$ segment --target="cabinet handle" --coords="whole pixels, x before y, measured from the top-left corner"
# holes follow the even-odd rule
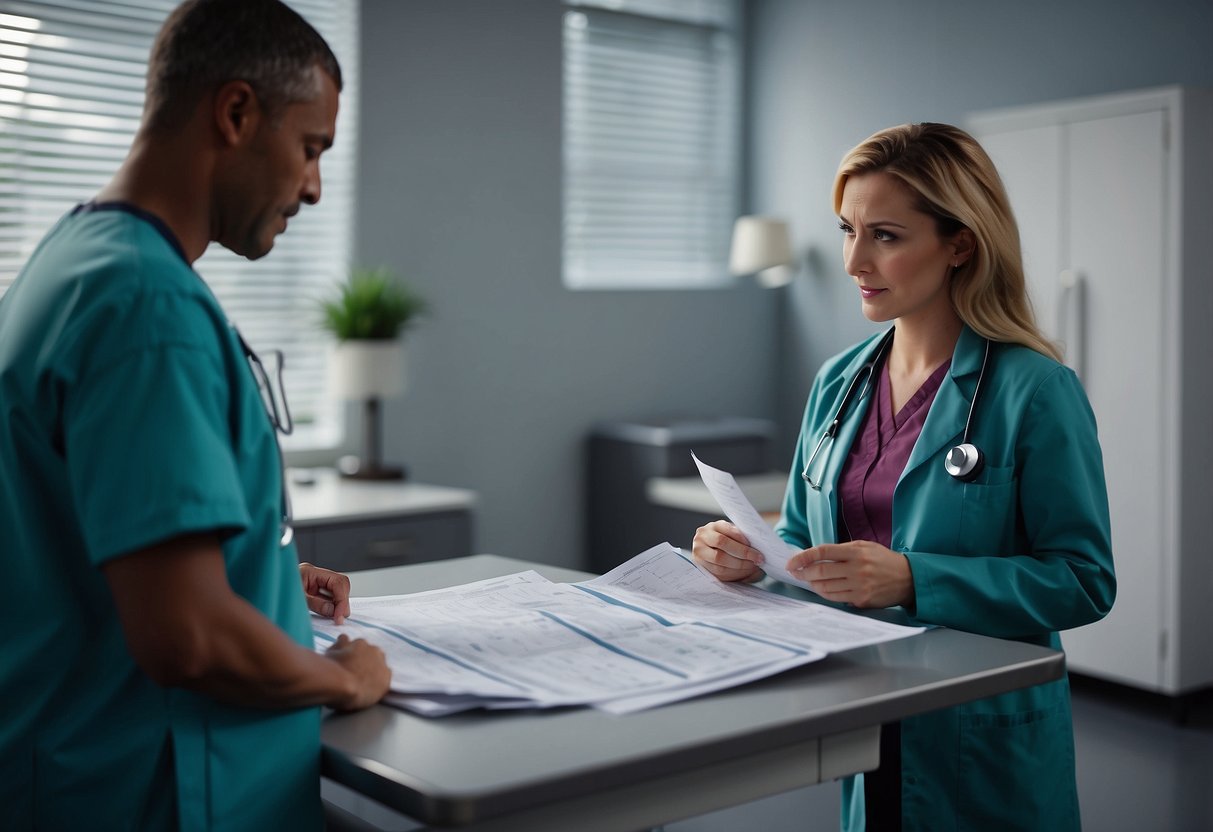
[[[365,552],[368,557],[374,559],[401,559],[411,557],[415,550],[415,541],[411,538],[400,538],[396,539],[379,540],[368,542],[365,547]]]
[[[1057,331],[1066,348],[1067,363],[1076,373],[1081,383],[1085,384],[1087,309],[1087,299],[1086,280],[1077,270],[1067,269],[1060,272],[1058,279],[1059,292],[1057,306]]]

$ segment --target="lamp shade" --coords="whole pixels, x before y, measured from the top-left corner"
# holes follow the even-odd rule
[[[405,360],[403,343],[399,340],[382,341],[374,340],[348,340],[335,344],[328,363],[329,377],[329,389],[332,395],[345,399],[359,400],[371,398],[385,399],[400,396],[405,390]]]
[[[741,216],[735,221],[730,252],[729,271],[735,276],[759,273],[774,267],[786,266],[794,262],[791,250],[787,222],[769,216]]]

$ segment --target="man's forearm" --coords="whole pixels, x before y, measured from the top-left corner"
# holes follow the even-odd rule
[[[204,535],[179,538],[109,562],[103,568],[112,590],[127,641],[136,661],[157,683],[195,690],[230,703],[251,707],[286,708],[321,704],[341,708],[356,707],[366,695],[364,679],[343,660],[318,654],[295,643],[277,626],[232,590],[228,583],[221,549],[215,536]]]

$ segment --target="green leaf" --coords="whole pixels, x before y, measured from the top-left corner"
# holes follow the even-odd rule
[[[381,267],[372,269],[354,269],[349,281],[336,286],[336,297],[321,301],[322,326],[340,340],[391,340],[396,338],[411,324],[428,310],[428,303],[403,282],[396,279],[388,269]]]

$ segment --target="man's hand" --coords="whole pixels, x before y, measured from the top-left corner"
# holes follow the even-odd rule
[[[311,611],[319,615],[330,618],[339,626],[350,614],[350,581],[345,575],[307,563],[300,563],[299,570],[308,607]]]
[[[386,664],[383,650],[361,639],[351,640],[347,635],[340,635],[337,640],[325,653],[326,657],[335,661],[348,671],[356,682],[345,701],[333,703],[333,707],[338,710],[349,711],[365,708],[380,701],[389,689],[391,672]]]

